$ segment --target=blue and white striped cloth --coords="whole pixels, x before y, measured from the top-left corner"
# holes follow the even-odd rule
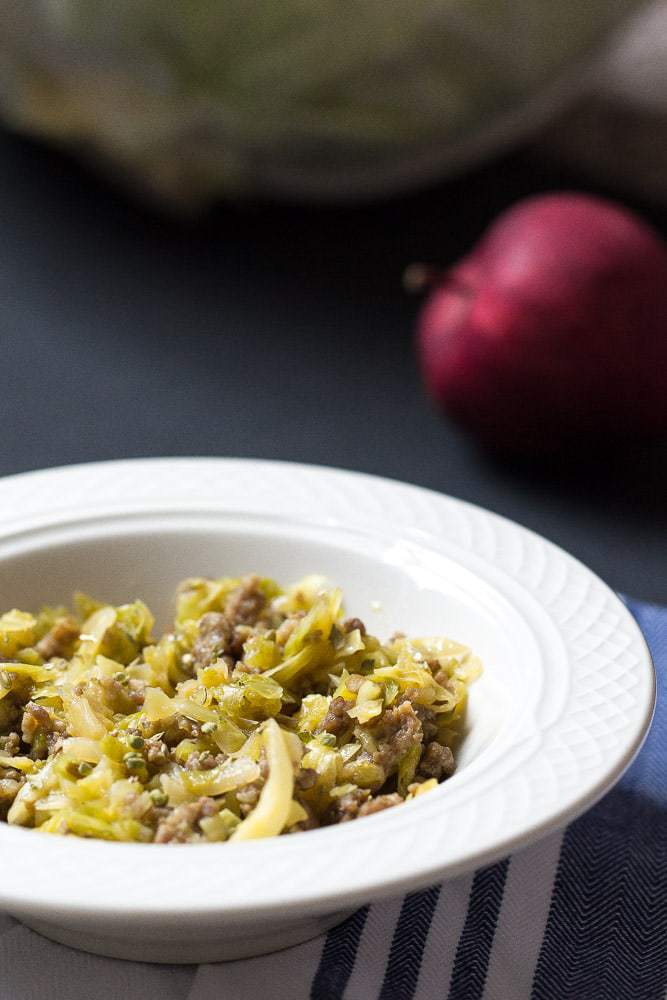
[[[74,952],[39,937],[10,918],[0,915],[0,1000],[154,1000],[450,1000],[666,1000],[667,974],[667,699],[661,689],[667,680],[667,610],[628,600],[651,647],[659,679],[659,700],[654,726],[638,759],[619,784],[595,807],[563,831],[522,852],[475,873],[390,902],[364,907],[324,937],[273,955],[232,963],[194,967],[156,966],[121,962]]]

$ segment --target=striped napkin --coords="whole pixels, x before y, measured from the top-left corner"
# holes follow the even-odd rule
[[[253,1000],[504,1000],[666,1000],[667,975],[667,699],[660,699],[654,725],[639,758],[621,781],[598,805],[563,831],[514,856],[472,874],[395,900],[364,907],[326,936],[273,955],[230,963],[195,967],[157,966],[117,961],[79,953],[47,941],[10,918],[0,915],[0,1000]],[[651,647],[661,685],[667,675],[667,609],[628,601]]]

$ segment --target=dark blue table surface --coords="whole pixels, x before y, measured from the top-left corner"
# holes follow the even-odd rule
[[[412,481],[486,506],[538,530],[582,559],[618,590],[667,604],[667,448],[627,451],[573,468],[502,462],[489,458],[433,411],[420,389],[410,334],[418,304],[401,291],[401,270],[412,260],[453,261],[468,248],[498,211],[526,193],[557,187],[591,188],[586,180],[536,161],[524,150],[452,182],[389,202],[344,209],[250,205],[217,209],[205,222],[180,224],[141,209],[69,159],[27,141],[0,134],[0,474],[74,462],[133,456],[176,454],[246,455],[332,464]],[[667,212],[635,205],[667,233]]]

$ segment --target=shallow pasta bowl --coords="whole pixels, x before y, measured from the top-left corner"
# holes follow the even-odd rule
[[[646,644],[633,618],[606,584],[566,553],[525,529],[474,506],[415,487],[355,473],[292,464],[230,459],[159,459],[94,464],[33,473],[0,481],[0,609],[68,601],[74,589],[84,589],[114,603],[140,596],[157,612],[158,626],[168,625],[173,586],[186,575],[237,575],[253,569],[287,582],[317,571],[342,586],[348,609],[383,638],[398,628],[414,635],[446,635],[471,646],[483,659],[484,673],[471,690],[468,728],[455,775],[438,788],[396,808],[349,823],[312,832],[245,843],[172,845],[111,843],[45,834],[0,823],[0,906],[48,937],[86,950],[131,959],[168,962],[203,962],[257,954],[306,940],[343,918],[359,904],[419,888],[490,862],[559,828],[594,803],[620,776],[638,750],[650,724],[655,694],[654,674]]]

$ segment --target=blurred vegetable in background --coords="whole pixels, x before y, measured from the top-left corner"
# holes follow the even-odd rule
[[[413,184],[471,160],[533,127],[576,91],[580,73],[626,14],[642,5],[638,0],[369,0],[359,4],[334,0],[257,0],[197,0],[169,4],[159,0],[0,0],[0,113],[16,129],[47,137],[107,161],[121,175],[165,201],[194,208],[224,195],[250,193],[303,197],[366,196]]]
[[[501,215],[467,257],[439,275],[419,318],[418,345],[424,380],[434,397],[451,416],[486,442],[516,452],[549,452],[595,441],[612,450],[630,436],[653,438],[667,433],[667,249],[656,233],[629,211],[601,199],[570,193],[558,193],[524,200]],[[411,268],[407,278],[419,277],[420,271]]]

